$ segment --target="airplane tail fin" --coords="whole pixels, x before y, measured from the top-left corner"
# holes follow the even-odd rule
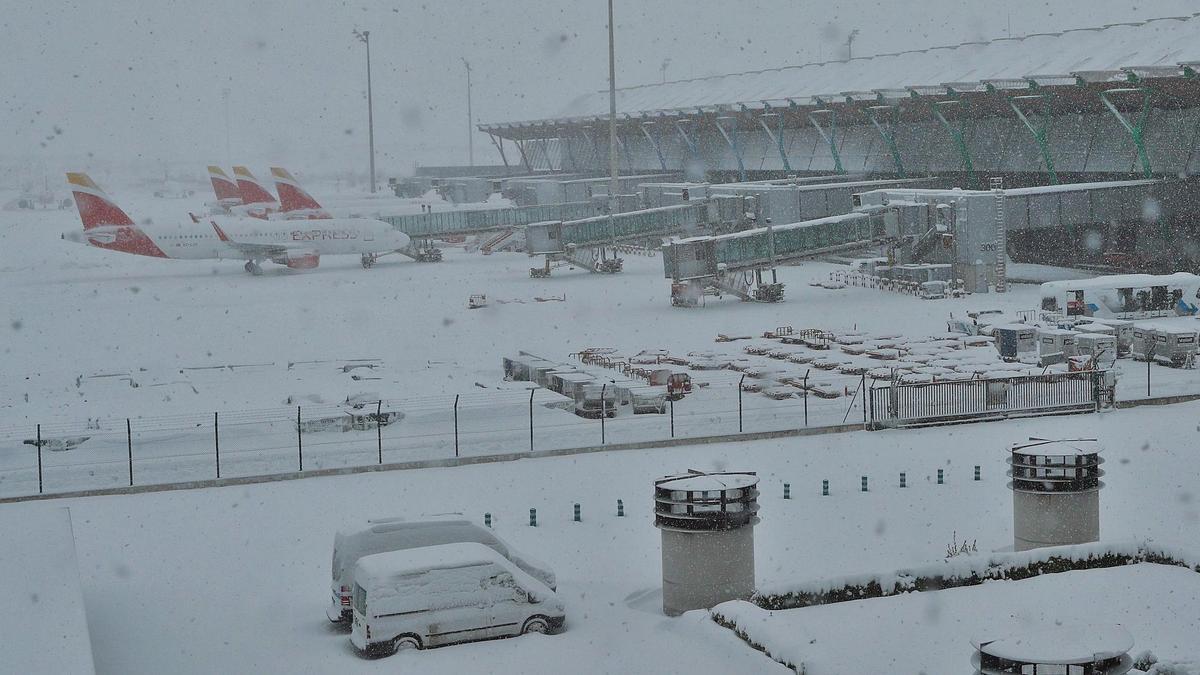
[[[219,167],[210,165],[208,167],[209,176],[217,199],[222,202],[229,201],[234,201],[241,202],[242,196],[237,184]]]
[[[321,206],[298,182],[286,169],[278,167],[271,167],[271,173],[279,196],[281,211],[288,212],[302,210],[322,210]]]
[[[67,176],[80,216],[85,231],[99,226],[134,226],[133,220],[85,173],[79,172],[67,172]]]
[[[234,166],[233,170],[243,203],[248,205],[255,204],[272,204],[277,201],[271,194],[245,166]]]

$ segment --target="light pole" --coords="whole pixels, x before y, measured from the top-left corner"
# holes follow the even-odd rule
[[[666,73],[667,69],[671,62],[671,58],[668,57],[664,59],[660,67],[661,75],[661,80],[665,85],[666,79]]]
[[[366,56],[368,95],[368,124],[370,159],[370,192],[375,194],[376,190],[375,165],[375,157],[373,131],[373,104],[372,95],[371,76],[369,31],[360,31],[354,28],[353,35],[366,45]]]
[[[225,141],[226,159],[226,165],[231,164],[230,141],[231,131],[229,107],[231,89],[227,87],[222,89],[222,96],[224,105],[225,125],[226,137]]]
[[[859,33],[859,29],[854,29],[847,35],[847,60],[852,60],[852,45],[854,41]]]
[[[469,160],[469,166],[474,167],[473,152],[473,122],[471,96],[471,73],[472,71],[470,63],[464,57],[460,57],[465,66],[467,79],[467,97],[468,119],[468,138]]]
[[[610,100],[609,121],[609,170],[610,174],[609,197],[609,209],[610,219],[617,209],[618,177],[618,169],[616,115],[615,57],[614,25],[613,0],[608,0],[609,71],[609,96]]]

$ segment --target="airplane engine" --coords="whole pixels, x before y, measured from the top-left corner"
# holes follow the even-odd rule
[[[312,269],[318,267],[319,263],[319,254],[315,253],[292,253],[282,260],[276,262],[281,262],[291,269]]]

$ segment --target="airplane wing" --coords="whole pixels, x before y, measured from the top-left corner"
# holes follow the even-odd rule
[[[262,243],[236,241],[229,237],[215,221],[210,221],[220,241],[228,245],[246,257],[265,258],[272,258],[284,256],[294,248],[283,244],[273,243],[266,244]]]

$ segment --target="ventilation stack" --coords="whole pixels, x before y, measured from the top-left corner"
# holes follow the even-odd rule
[[[1094,439],[1073,439],[1059,440],[1032,439],[1011,446],[1009,487],[1013,490],[1014,550],[1019,551],[1045,547],[1098,542],[1100,533],[1099,512],[1099,491],[1104,486],[1100,478],[1104,472],[1100,468],[1102,446]]]
[[[755,586],[753,527],[758,522],[757,477],[753,472],[692,473],[666,477],[655,481],[655,525],[661,530],[663,589],[663,612],[672,617],[690,610],[708,608],[729,600],[750,598]]]

